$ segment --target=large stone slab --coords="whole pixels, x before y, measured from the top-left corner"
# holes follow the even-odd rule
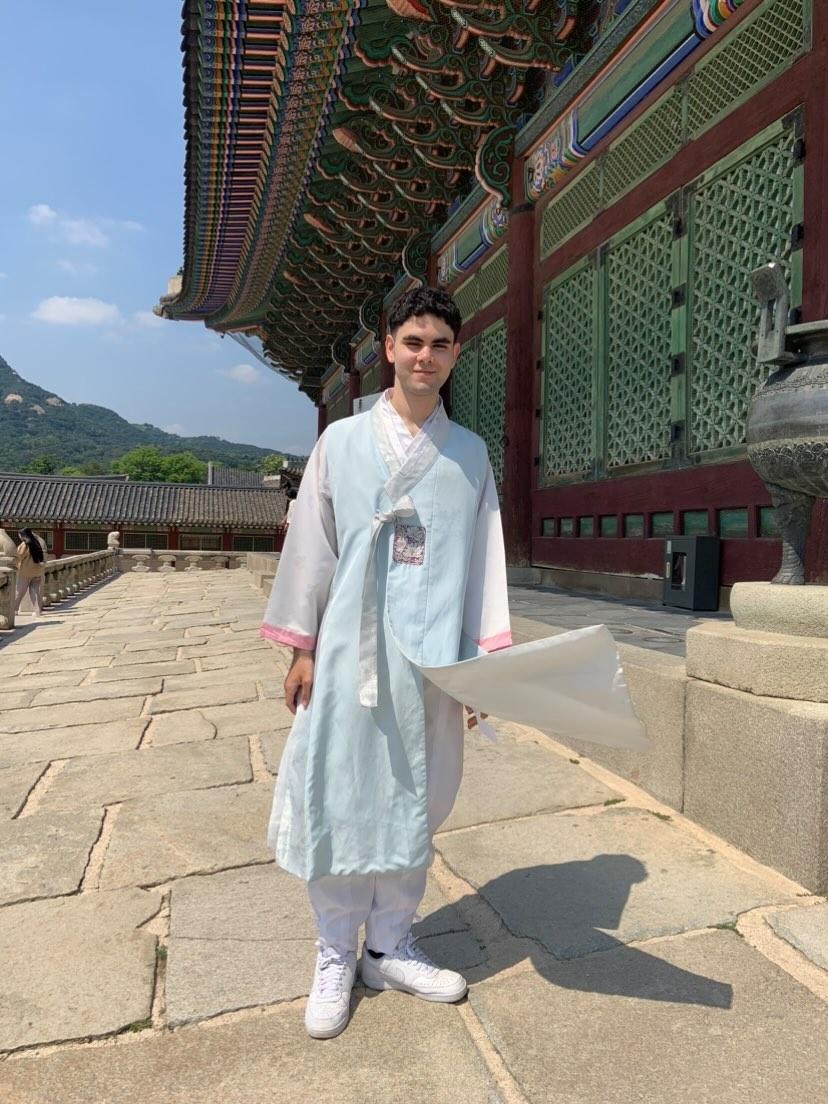
[[[216,726],[210,722],[197,710],[187,710],[157,715],[152,720],[145,741],[146,746],[157,747],[200,740],[213,739],[217,733]]]
[[[207,689],[211,691],[232,685],[242,681],[246,684],[254,684],[257,676],[251,674],[238,663],[231,671],[210,671],[190,672],[170,675],[164,679],[164,693],[168,694],[174,691]],[[188,661],[194,664],[195,661]]]
[[[22,733],[65,726],[67,720],[71,720],[74,724],[96,724],[119,720],[125,721],[136,718],[141,712],[145,698],[142,696],[76,703],[69,709],[64,705],[47,705],[7,711],[0,717],[0,733]]]
[[[416,912],[420,918],[412,927],[420,945],[439,966],[462,972],[480,964],[484,959],[483,949],[456,907],[447,903],[433,878],[429,876],[424,897]]]
[[[230,679],[221,679],[217,685],[209,686],[201,686],[191,690],[178,690],[166,691],[157,697],[150,703],[149,712],[153,714],[204,707],[225,705],[257,700],[258,694],[253,681],[238,683]]]
[[[67,764],[43,796],[41,809],[62,809],[104,805],[160,794],[247,782],[252,779],[248,741],[242,737],[137,750],[123,753],[74,759]]]
[[[0,763],[11,765],[30,763],[42,764],[51,760],[87,756],[105,755],[136,749],[149,723],[148,719],[139,719],[98,724],[78,725],[0,736]]]
[[[308,994],[313,972],[316,933],[304,883],[271,864],[180,881],[173,885],[166,987],[168,1020],[175,1025],[202,1019],[224,1011],[296,998]]]
[[[616,797],[616,793],[592,778],[581,769],[542,746],[537,740],[527,737],[516,739],[512,727],[501,724],[497,727],[498,741],[494,744],[478,733],[469,733],[465,738],[464,776],[455,806],[441,831],[570,807],[594,805]]]
[[[828,972],[828,903],[771,914],[766,920],[777,934],[791,944],[818,966]]]
[[[272,785],[250,784],[167,794],[154,798],[126,802],[116,819],[103,867],[100,884],[102,889],[134,885],[146,886],[197,873],[208,873],[268,860],[272,857],[265,844],[268,818],[272,801]]]
[[[0,692],[0,714],[11,709],[20,709],[30,704],[38,693],[38,689],[28,690],[15,689]]]
[[[500,914],[512,935],[534,939],[559,958],[577,957],[625,943],[732,922],[742,912],[757,906],[791,899],[790,895],[739,869],[671,826],[643,810],[609,809],[598,814],[543,815],[519,821],[493,824],[437,838],[436,847],[455,871],[471,883]]]
[[[186,645],[191,647],[202,645],[207,638],[184,637],[182,629],[171,633],[164,633],[159,631],[150,636],[129,640],[123,646],[124,652],[131,653],[152,653],[156,659],[160,659],[163,653],[165,659],[170,649],[177,649],[182,648]],[[184,655],[180,658],[192,658]]]
[[[34,673],[22,673],[17,677],[21,689],[33,690],[67,686],[78,686],[90,673],[85,669],[65,671],[50,671]]]
[[[4,765],[0,772],[0,819],[9,819],[17,814],[24,803],[29,793],[46,768],[45,763],[40,763],[18,767],[6,766],[2,754],[2,747],[0,743],[0,760]]]
[[[2,984],[4,1000],[0,1005],[0,1050],[107,1034],[150,1016],[155,966],[155,936],[139,928],[157,912],[161,903],[160,894],[137,890],[124,890],[39,901],[0,909],[0,958],[4,962]],[[52,1100],[67,1100],[60,1089]],[[0,1089],[5,1075],[0,1073]]]
[[[103,817],[102,810],[87,810],[79,812],[36,815],[0,824],[0,904],[75,893],[79,889],[91,850],[99,834]]]
[[[137,654],[133,651],[123,651],[113,658],[111,668],[128,667],[177,663],[178,647],[164,647],[151,650],[142,650]]]
[[[265,673],[272,674],[283,661],[275,649],[258,647],[251,649],[245,649],[240,655],[234,650],[216,655],[200,657],[202,671],[216,671],[229,668],[235,670],[241,666],[258,669]]]
[[[270,700],[208,708],[203,709],[204,716],[217,727],[219,736],[262,734],[278,731],[292,726],[293,717],[283,702]]]
[[[301,1007],[291,1005],[232,1022],[154,1034],[119,1045],[56,1051],[41,1057],[15,1057],[0,1066],[0,1088],[14,1104],[104,1104],[109,1104],[227,1104],[413,1104],[498,1104],[500,1098],[455,1007],[415,1001],[400,993],[383,993],[376,996],[355,995],[353,1020],[339,1038],[316,1045],[307,1039]]]
[[[87,670],[108,665],[121,650],[121,645],[103,645],[99,646],[89,646],[66,653],[60,650],[50,651],[40,655],[31,655],[27,657],[30,661],[26,669],[27,674],[38,674],[50,671],[68,671]]]
[[[221,637],[202,645],[194,645],[193,640],[185,640],[182,652],[182,658],[201,658],[209,656],[225,655],[240,652],[268,651],[270,646],[264,640],[255,637],[248,639],[228,636],[227,638]]]
[[[792,1104],[814,1100],[815,1086],[825,1084],[828,1073],[824,1004],[731,932],[700,934],[639,949],[624,948],[573,963],[546,962],[540,970],[473,986],[469,999],[498,1051],[532,1104],[548,1104],[552,1100],[575,1104],[706,1104],[726,1099],[727,1104]]]
[[[195,671],[195,661],[177,661],[173,658],[172,660],[146,663],[132,663],[108,667],[93,671],[91,677],[91,683],[106,682],[120,680],[140,680],[159,676],[164,677],[176,675],[183,675]]]
[[[162,679],[158,676],[150,678],[130,679],[123,682],[117,681],[104,682],[82,687],[64,687],[42,690],[36,693],[33,705],[68,704],[108,700],[139,695],[150,695],[160,693],[162,688]]]
[[[32,632],[27,636],[14,641],[12,655],[16,655],[48,652],[58,647],[63,650],[68,649],[78,649],[84,647],[90,639],[88,633],[75,635],[70,633],[66,634],[61,634],[59,642],[54,634],[37,632]]]
[[[620,645],[619,652],[634,708],[652,742],[652,747],[645,752],[609,748],[583,742],[577,749],[594,761],[641,787],[672,808],[681,810],[683,806],[684,784],[684,731],[687,677],[685,664],[679,657],[638,647]]]
[[[267,769],[273,776],[277,774],[286,742],[290,732],[290,728],[284,728],[261,734],[261,744]]]
[[[689,683],[687,695],[685,814],[748,853],[818,893],[828,893],[828,704],[798,702],[758,696],[692,679]]]

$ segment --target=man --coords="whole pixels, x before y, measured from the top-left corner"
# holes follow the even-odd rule
[[[502,532],[495,486],[483,440],[447,419],[439,394],[457,360],[461,317],[447,293],[422,287],[403,296],[391,311],[385,351],[395,370],[395,384],[367,413],[333,423],[317,441],[304,475],[262,629],[263,636],[294,649],[284,695],[295,719],[281,762],[268,838],[280,866],[306,880],[319,932],[318,959],[305,1019],[309,1035],[323,1039],[340,1033],[348,1022],[359,927],[367,931],[359,970],[365,985],[375,989],[399,989],[428,1000],[454,1002],[464,997],[467,982],[457,973],[437,968],[416,945],[410,929],[425,887],[433,834],[451,810],[462,775],[462,708],[421,676],[414,664],[439,666],[511,645]]]

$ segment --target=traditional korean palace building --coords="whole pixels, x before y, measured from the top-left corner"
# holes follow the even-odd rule
[[[464,315],[463,348],[447,397],[452,417],[484,436],[501,490],[510,563],[549,567],[558,581],[644,593],[662,573],[665,535],[711,533],[722,537],[722,584],[773,575],[780,556],[768,494],[745,459],[744,426],[748,401],[759,380],[751,345],[759,312],[750,294],[749,272],[773,258],[785,265],[796,320],[828,318],[828,3],[823,0],[479,0],[185,0],[183,13],[186,191],[184,265],[157,309],[168,318],[196,320],[233,336],[298,385],[319,408],[319,427],[352,412],[355,399],[386,387],[393,378],[381,350],[385,319],[395,298],[419,281],[438,283],[454,293]],[[828,583],[828,516],[822,503],[808,553],[811,577]]]
[[[49,551],[58,557],[107,548],[107,533],[119,530],[121,547],[178,551],[273,552],[281,547],[287,496],[279,489],[127,481],[125,477],[81,478],[0,473],[0,526],[16,537],[17,530],[28,525],[46,540]]]

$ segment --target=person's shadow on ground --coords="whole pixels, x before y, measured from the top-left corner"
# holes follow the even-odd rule
[[[438,939],[448,951],[440,955],[439,965],[459,969],[469,966],[473,982],[487,979],[529,957],[537,973],[551,984],[565,989],[726,1009],[732,1006],[732,986],[679,968],[643,950],[628,946],[608,933],[618,929],[633,885],[648,879],[645,865],[630,855],[608,854],[581,861],[514,869],[480,886],[477,894],[429,913],[414,929],[427,953],[438,955]],[[479,897],[498,912],[508,933],[501,932],[482,952],[482,963],[451,962],[451,940],[440,934],[458,932],[458,919],[479,908]],[[469,946],[465,940],[455,946]]]

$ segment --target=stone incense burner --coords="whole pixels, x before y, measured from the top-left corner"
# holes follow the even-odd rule
[[[781,266],[773,262],[752,273],[753,290],[762,307],[758,338],[758,363],[770,366],[770,375],[751,401],[747,421],[747,443],[749,460],[769,490],[782,531],[783,551],[781,567],[772,582],[778,584],[804,584],[804,555],[814,500],[828,496],[828,320],[787,327],[789,293]]]

